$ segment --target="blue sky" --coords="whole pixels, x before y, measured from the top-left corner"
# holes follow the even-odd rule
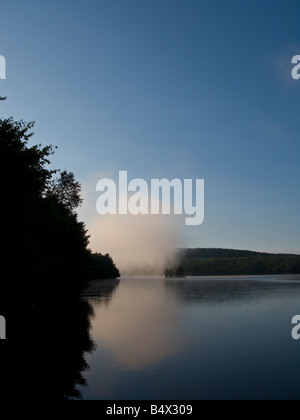
[[[202,226],[182,229],[179,245],[186,246],[243,248],[259,250],[300,252],[300,215],[299,125],[300,81],[291,79],[292,57],[300,53],[300,0],[208,0],[97,0],[73,1],[1,0],[0,53],[7,59],[7,80],[0,80],[0,94],[8,96],[8,101],[1,104],[1,115],[36,121],[36,142],[57,145],[59,149],[53,161],[56,167],[73,171],[89,192],[93,191],[101,173],[117,174],[119,170],[127,170],[130,178],[204,178],[206,182],[206,219]],[[79,213],[88,225],[96,215],[95,205]],[[95,194],[87,202],[96,204]]]

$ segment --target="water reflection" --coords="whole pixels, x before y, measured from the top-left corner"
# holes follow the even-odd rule
[[[179,279],[170,279],[165,281],[165,286],[168,292],[173,292],[180,300],[189,304],[199,305],[204,304],[232,306],[233,305],[240,305],[246,303],[257,302],[260,300],[268,301],[278,299],[278,294],[282,300],[291,297],[295,298],[295,293],[300,293],[300,275],[290,275],[288,276],[264,276],[226,277],[210,277]]]
[[[41,399],[53,400],[76,399],[82,398],[77,385],[83,386],[87,385],[82,373],[89,367],[86,361],[86,356],[95,350],[96,346],[90,334],[91,322],[94,312],[90,302],[77,296],[69,295],[49,298],[45,297],[36,306],[27,306],[19,299],[15,298],[7,303],[4,308],[8,327],[7,341],[0,343],[0,363],[1,381],[4,387],[0,398],[7,398],[20,397],[30,401]],[[97,297],[108,303],[117,284],[111,281]]]
[[[0,363],[1,381],[4,386],[0,398],[23,397],[30,401],[41,399],[55,400],[64,399],[151,399],[156,400],[217,399],[297,399],[300,386],[299,342],[291,340],[291,318],[300,312],[300,276],[277,277],[187,279],[183,280],[143,279],[128,279],[94,282],[80,298],[74,296],[46,297],[34,307],[26,306],[21,297],[11,296],[10,300],[0,299],[0,313],[7,317],[7,342],[0,342]]]
[[[95,315],[92,325],[94,340],[109,350],[112,359],[116,359],[121,366],[132,371],[142,369],[146,366],[153,365],[168,356],[178,353],[185,344],[184,335],[178,328],[180,320],[177,313],[176,297],[165,290],[164,283],[161,279],[154,281],[131,280],[122,281],[110,304],[109,308],[93,304]],[[113,365],[117,362],[112,360]]]
[[[154,279],[123,279],[111,297],[109,305],[103,305],[103,300],[93,297],[88,299],[94,310],[91,333],[98,349],[85,357],[91,368],[83,373],[89,388],[79,387],[84,399],[133,400],[137,399],[162,400],[243,399],[299,399],[297,391],[300,387],[299,343],[291,340],[291,318],[300,311],[300,276],[277,276],[273,277],[221,278],[172,280]]]
[[[110,280],[97,280],[93,281],[87,289],[86,288],[82,294],[82,297],[88,298],[88,302],[101,305],[102,304],[107,306],[110,302],[120,283],[120,279],[112,279]]]

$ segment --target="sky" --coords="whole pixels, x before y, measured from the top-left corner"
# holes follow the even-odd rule
[[[59,146],[52,165],[73,172],[82,184],[85,203],[79,213],[92,234],[91,247],[96,251],[112,250],[121,229],[124,241],[137,224],[144,226],[135,237],[137,247],[147,240],[147,228],[165,233],[160,221],[152,223],[131,218],[128,225],[116,217],[107,220],[96,213],[96,184],[101,177],[116,177],[119,171],[128,171],[129,179],[140,178],[149,181],[154,178],[205,179],[205,222],[200,226],[185,227],[179,219],[168,221],[165,235],[174,246],[239,248],[275,252],[300,252],[300,223],[299,118],[300,82],[291,77],[293,56],[300,54],[300,0],[142,0],[84,0],[42,2],[35,0],[0,0],[1,14],[0,37],[0,54],[7,59],[7,80],[0,80],[0,95],[9,97],[0,107],[0,116],[36,122],[34,142]]]

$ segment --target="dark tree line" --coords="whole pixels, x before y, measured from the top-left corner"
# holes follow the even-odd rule
[[[30,145],[34,124],[10,119],[0,119],[0,192],[1,196],[0,213],[1,228],[0,237],[2,244],[0,254],[1,271],[0,284],[0,314],[6,318],[7,330],[6,341],[0,341],[0,365],[3,399],[24,396],[35,401],[42,398],[54,400],[80,396],[75,385],[84,382],[82,371],[87,368],[84,353],[93,350],[94,345],[90,336],[90,319],[94,313],[88,302],[81,297],[82,291],[93,278],[115,278],[121,276],[109,255],[94,254],[88,249],[89,238],[85,225],[77,219],[76,209],[81,203],[81,188],[72,172],[49,170],[50,160],[55,148],[50,146]],[[112,281],[111,290],[117,285]]]
[[[1,254],[1,262],[2,274],[0,282],[1,297],[10,292],[34,300],[46,293],[78,293],[95,274],[99,278],[114,278],[120,275],[111,258],[107,256],[93,255],[88,248],[89,238],[84,223],[78,221],[76,210],[82,201],[80,184],[75,180],[74,174],[64,171],[60,172],[49,169],[50,159],[54,151],[53,147],[37,145],[29,146],[29,142],[32,136],[33,123],[18,122],[11,119],[0,119],[0,186],[1,196],[0,215],[2,223],[1,236],[2,241]]]
[[[90,258],[89,277],[93,279],[115,279],[120,277],[120,273],[109,254],[103,255],[99,253],[91,254]]]
[[[181,266],[179,266],[175,268],[169,268],[165,269],[164,274],[164,275],[166,279],[175,278],[184,278],[185,276],[185,272],[183,267]]]
[[[202,259],[189,259],[184,261],[183,265],[187,274],[194,276],[241,275],[254,275],[299,274],[300,272],[300,257],[286,257],[282,256],[280,257],[265,257],[243,258],[231,259],[233,258],[223,259],[206,258]]]
[[[259,252],[246,250],[226,249],[218,248],[195,248],[191,249],[179,249],[177,253],[177,258],[181,258],[187,260],[187,259],[208,258],[220,259],[229,258],[247,258],[264,257],[285,256],[283,257],[290,256],[294,256],[296,255],[284,254],[272,254],[263,252]]]
[[[221,249],[187,249],[179,251],[177,256],[178,262],[183,268],[185,274],[189,276],[213,276],[236,275],[264,275],[287,274],[300,274],[300,256],[296,255],[274,254],[263,253],[248,251]]]

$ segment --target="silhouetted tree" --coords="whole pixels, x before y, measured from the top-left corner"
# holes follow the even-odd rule
[[[46,293],[56,293],[66,291],[77,293],[82,289],[90,278],[91,253],[88,248],[89,238],[84,223],[79,222],[75,210],[82,202],[80,195],[81,188],[73,173],[62,171],[57,179],[57,171],[48,168],[53,150],[52,146],[43,147],[39,145],[29,146],[29,141],[33,135],[32,131],[34,123],[17,122],[10,118],[0,120],[0,189],[1,195],[0,218],[2,225],[1,237],[2,241],[1,264],[5,277],[1,276],[0,285],[0,293],[4,295],[5,289],[9,292],[17,290],[20,296],[29,295],[31,301]],[[120,275],[110,259],[105,257],[101,261],[103,265],[100,271],[100,260],[98,262],[98,272],[102,271],[109,278]]]
[[[91,254],[90,263],[90,270],[89,274],[91,278],[96,279],[115,279],[120,277],[120,273],[109,254],[103,255],[99,253],[94,253],[96,254]]]
[[[51,197],[55,197],[59,203],[63,205],[66,208],[73,212],[81,205],[83,201],[80,195],[81,193],[81,187],[80,183],[75,180],[75,176],[72,172],[62,171],[60,173],[60,177],[52,181],[45,196]]]
[[[79,397],[76,384],[85,382],[81,373],[87,366],[83,353],[92,350],[93,346],[89,333],[91,309],[87,302],[81,299],[81,292],[92,277],[91,268],[94,258],[88,247],[89,239],[84,223],[79,222],[75,210],[81,204],[80,187],[73,174],[63,170],[57,179],[57,171],[49,169],[50,157],[54,150],[52,146],[28,145],[33,133],[34,123],[27,123],[10,119],[0,119],[0,188],[1,202],[0,206],[1,240],[0,314],[6,317],[8,327],[7,340],[4,344],[0,341],[0,363],[1,379],[9,396],[15,395],[16,391],[20,394],[37,399],[50,396],[56,399],[63,399],[68,396]],[[111,277],[120,275],[109,255],[97,259],[97,272]],[[27,389],[17,387],[21,376]],[[112,290],[116,287],[112,281]]]
[[[166,269],[164,272],[165,278],[167,278],[167,279],[176,277],[179,278],[184,278],[184,268],[181,266],[180,266],[175,269],[171,268],[172,269]]]
[[[184,277],[184,268],[181,266],[179,266],[175,271],[175,277],[182,278]]]

